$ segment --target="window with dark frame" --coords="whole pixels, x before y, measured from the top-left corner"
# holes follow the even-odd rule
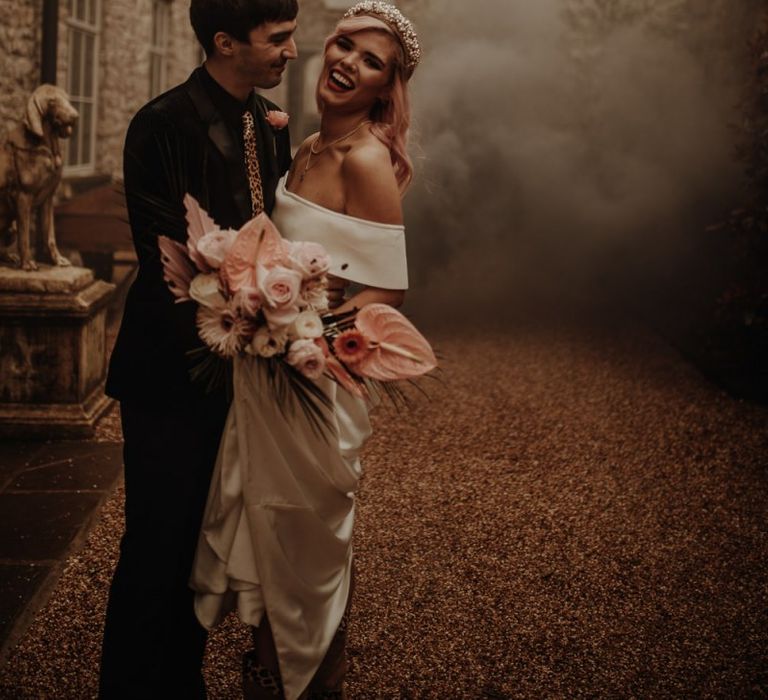
[[[92,172],[95,166],[95,150],[97,95],[98,82],[97,78],[100,11],[100,0],[69,0],[69,16],[67,20],[67,37],[68,55],[66,87],[71,103],[79,113],[79,119],[67,144],[65,162],[68,174],[87,173]]]

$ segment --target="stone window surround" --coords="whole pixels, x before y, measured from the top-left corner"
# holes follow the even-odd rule
[[[150,62],[149,73],[149,95],[150,99],[160,94],[167,89],[167,69],[170,34],[170,24],[172,20],[171,5],[171,0],[152,0],[152,32],[149,49]]]
[[[71,11],[66,20],[68,45],[67,50],[71,52],[67,67],[67,89],[75,107],[79,108],[81,104],[87,104],[91,106],[91,123],[89,151],[90,159],[85,162],[69,164],[71,139],[67,141],[67,151],[64,173],[65,177],[74,177],[94,174],[96,165],[96,138],[98,111],[98,61],[100,45],[101,0],[88,0],[84,2],[76,0],[70,0],[69,5]],[[93,37],[93,59],[91,63],[91,80],[92,94],[88,96],[72,94],[70,90],[71,86],[71,74],[74,64],[72,53],[73,45],[73,38],[76,32]],[[74,16],[74,11],[76,4],[93,8],[92,17],[94,21]],[[80,80],[82,86],[85,76],[85,64],[78,65],[80,72]],[[75,128],[80,129],[80,121]]]

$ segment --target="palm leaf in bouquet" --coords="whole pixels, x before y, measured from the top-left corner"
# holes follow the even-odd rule
[[[279,409],[286,420],[290,419],[294,413],[293,408],[298,407],[306,418],[314,432],[327,441],[334,428],[328,417],[333,405],[326,393],[313,381],[306,377],[293,367],[276,357],[260,360],[266,363],[267,375],[274,392]]]
[[[202,386],[206,393],[212,393],[223,386],[227,393],[228,401],[232,396],[232,361],[216,354],[207,346],[201,346],[186,352],[190,377],[193,382]]]

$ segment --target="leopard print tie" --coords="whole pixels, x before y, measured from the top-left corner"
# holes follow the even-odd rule
[[[245,162],[248,178],[251,198],[252,210],[252,216],[255,217],[264,210],[264,206],[262,182],[258,157],[258,152],[255,134],[255,125],[252,111],[248,110],[242,114],[245,152]]]

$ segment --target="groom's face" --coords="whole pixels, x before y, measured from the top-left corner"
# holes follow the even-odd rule
[[[268,22],[258,26],[250,31],[247,42],[234,40],[233,53],[235,70],[252,86],[267,89],[277,86],[280,82],[288,61],[297,57],[297,52],[294,36],[297,24],[295,19],[290,21]]]

